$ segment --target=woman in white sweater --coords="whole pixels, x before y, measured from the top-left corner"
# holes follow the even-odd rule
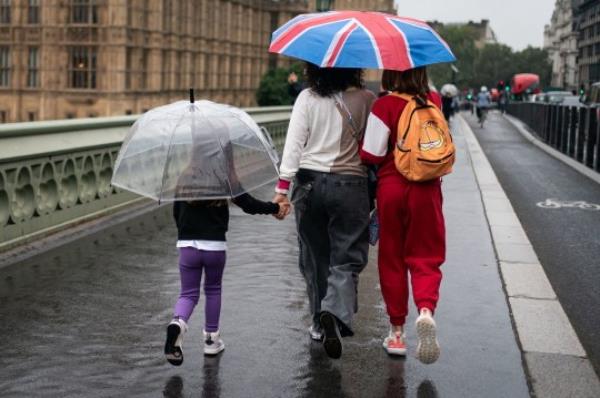
[[[293,108],[280,168],[280,180],[277,186],[274,203],[287,203],[290,184],[294,181],[292,200],[294,205],[300,246],[300,269],[306,281],[312,319],[310,334],[314,340],[323,340],[325,351],[331,358],[340,358],[342,351],[341,337],[353,335],[352,318],[357,309],[357,291],[358,275],[367,265],[369,205],[366,171],[359,158],[359,143],[363,136],[371,105],[375,99],[374,94],[363,88],[361,69],[320,68],[307,63],[306,72],[308,87],[300,93]]]

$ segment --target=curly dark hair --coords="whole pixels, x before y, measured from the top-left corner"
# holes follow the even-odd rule
[[[321,68],[311,63],[306,63],[306,80],[309,88],[322,97],[329,97],[338,92],[343,91],[351,87],[364,88],[363,69],[347,68]]]

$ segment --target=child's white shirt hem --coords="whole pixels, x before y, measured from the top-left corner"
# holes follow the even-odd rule
[[[225,241],[196,240],[177,240],[177,248],[189,247],[194,248],[198,250],[211,251],[227,251],[227,245]]]

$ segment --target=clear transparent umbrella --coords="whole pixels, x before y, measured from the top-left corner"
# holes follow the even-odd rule
[[[260,128],[248,114],[238,108],[203,100],[196,102],[190,101],[177,102],[152,109],[140,117],[131,128],[123,143],[116,161],[111,185],[160,201],[225,199],[235,197],[276,180],[278,176],[277,169],[278,155],[266,130]]]
[[[441,89],[440,92],[442,95],[454,97],[454,96],[458,95],[459,91],[457,87],[453,84],[447,83],[449,84],[444,84]]]

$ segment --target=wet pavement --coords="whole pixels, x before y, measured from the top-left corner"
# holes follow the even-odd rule
[[[414,306],[408,321],[409,357],[403,360],[387,357],[380,345],[388,326],[378,284],[375,249],[370,251],[371,262],[361,277],[355,337],[344,340],[344,354],[341,360],[329,360],[318,343],[310,342],[307,331],[309,319],[303,281],[298,270],[295,227],[291,217],[281,223],[271,217],[243,215],[239,209],[232,210],[227,266],[225,270],[221,330],[227,349],[217,358],[206,358],[201,354],[202,302],[190,321],[190,332],[185,336],[185,363],[179,368],[168,365],[162,355],[165,331],[179,288],[175,234],[169,207],[160,208],[7,267],[0,269],[0,333],[2,340],[0,395],[4,397],[338,397],[529,397],[519,349],[515,340],[479,193],[460,132],[454,132],[460,151],[456,172],[444,180],[445,206],[448,235],[448,262],[443,266],[444,278],[437,316],[442,354],[436,365],[422,365],[415,359]],[[262,198],[271,196],[267,189]]]
[[[482,130],[473,116],[465,115],[478,139],[528,236],[553,287],[562,305],[581,341],[597,373],[600,374],[600,262],[600,211],[575,207],[545,208],[538,205],[550,198],[562,203],[583,201],[592,204],[600,204],[600,185],[545,152],[525,139],[514,127],[497,112],[490,112]]]

